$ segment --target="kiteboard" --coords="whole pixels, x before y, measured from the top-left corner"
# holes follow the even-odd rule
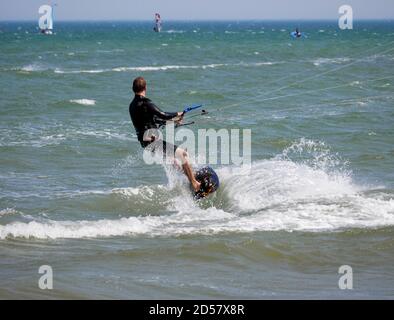
[[[289,34],[294,38],[300,38],[305,36],[304,33],[301,32],[297,34],[298,33],[294,31]]]
[[[201,184],[200,190],[196,192],[194,190],[193,194],[195,199],[200,199],[204,198],[210,194],[214,193],[219,187],[219,180],[218,176],[214,170],[211,167],[207,166],[198,170],[195,174],[195,176],[196,180],[200,182]]]

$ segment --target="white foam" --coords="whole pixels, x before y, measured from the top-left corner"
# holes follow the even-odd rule
[[[112,71],[120,72],[131,71],[164,71],[169,70],[190,69],[199,69],[214,68],[218,67],[225,66],[225,64],[210,64],[208,65],[174,65],[156,66],[134,67],[123,67],[113,68]]]
[[[114,49],[112,50],[98,50],[95,52],[102,53],[115,53],[124,52],[124,49]]]
[[[153,188],[149,186],[143,186],[134,188],[128,187],[130,188],[115,188],[111,190],[112,193],[122,195],[127,197],[139,195],[144,199],[150,199],[155,193],[155,191],[165,189],[165,187],[161,185],[159,185],[155,187],[157,188]]]
[[[54,70],[54,73],[63,74],[71,74],[88,73],[94,73],[92,74],[99,73],[108,72],[112,70],[108,69],[104,69],[88,70],[73,70],[65,71],[57,68],[57,69]]]
[[[7,215],[11,215],[16,214],[19,212],[12,208],[6,208],[1,210],[0,211],[0,217]]]
[[[259,66],[272,65],[280,63],[278,62],[255,62],[257,63],[244,64],[247,66]]]
[[[28,65],[23,67],[22,66],[21,71],[31,72],[34,71],[39,71],[42,69],[36,65]]]
[[[0,146],[25,146],[38,147],[42,147],[50,145],[57,145],[61,143],[61,141],[65,140],[66,139],[65,135],[61,134],[55,134],[51,135],[44,135],[37,137],[34,136],[35,139],[28,140],[10,141],[3,139],[6,141],[0,141]]]
[[[313,61],[313,63],[315,66],[319,66],[325,64],[338,64],[345,63],[350,61],[350,58],[344,57],[341,57],[337,58],[319,58]]]
[[[330,175],[322,170],[315,170],[303,164],[297,164],[290,161],[272,161],[268,160],[259,162],[254,164],[252,170],[239,168],[231,168],[223,169],[219,171],[224,177],[224,181],[229,178],[227,189],[228,195],[232,200],[234,210],[259,210],[289,202],[308,200],[315,198],[326,198],[338,195],[342,196],[357,192],[357,190],[351,183],[350,177]]]
[[[129,141],[136,141],[136,135],[133,133],[122,133],[116,128],[104,128],[100,130],[95,130],[87,128],[84,130],[80,130],[79,128],[71,127],[66,128],[61,125],[46,126],[38,129],[35,127],[33,128],[29,125],[25,126],[21,126],[17,132],[14,128],[11,135],[11,130],[0,130],[0,146],[23,146],[42,147],[50,145],[60,145],[64,140],[79,139],[85,137],[95,137],[101,139]],[[52,132],[58,132],[53,135]]]
[[[184,209],[175,214],[160,216],[144,216],[124,218],[114,220],[104,219],[96,221],[53,221],[41,222],[33,221],[28,223],[14,222],[0,227],[0,240],[8,237],[37,238],[41,239],[110,237],[115,236],[175,236],[191,234],[215,234],[219,233],[269,231],[281,230],[290,231],[307,231],[311,232],[336,230],[346,228],[355,228],[376,227],[394,224],[394,199],[384,200],[367,198],[361,195],[354,194],[345,197],[340,196],[335,203],[331,203],[326,199],[320,202],[294,202],[288,201],[277,207],[268,207],[264,210],[254,214],[246,215],[240,215],[212,207],[205,210],[199,208],[193,204],[192,200],[187,201],[183,198],[176,205],[177,210]]]
[[[201,65],[173,65],[151,66],[145,66],[123,67],[116,67],[108,69],[100,69],[78,70],[67,70],[55,69],[54,72],[60,74],[75,74],[86,73],[95,74],[113,72],[130,72],[134,71],[145,72],[164,71],[173,70],[196,69],[204,69],[228,67],[235,66],[239,66],[254,67],[258,66],[273,65],[281,62],[271,62],[267,61],[265,62],[257,62],[247,63],[243,62],[237,63],[216,63]]]
[[[47,70],[47,69],[40,65],[36,63],[31,63],[33,64],[24,65],[26,66],[13,68],[10,70],[21,72],[27,73],[34,72],[44,71]]]
[[[217,206],[200,206],[191,198],[185,178],[170,168],[165,168],[169,181],[167,186],[142,186],[134,188],[118,188],[103,192],[100,194],[117,194],[135,201],[160,205],[156,202],[162,197],[168,198],[162,209],[167,214],[150,216],[148,212],[144,215],[113,219],[69,221],[40,220],[28,222],[15,222],[0,226],[0,240],[8,237],[39,238],[80,238],[126,236],[175,236],[193,234],[208,234],[281,230],[290,232],[295,231],[317,232],[322,231],[335,231],[347,228],[370,228],[394,225],[394,199],[386,193],[375,193],[368,196],[368,187],[355,184],[347,170],[338,167],[337,157],[322,143],[301,139],[283,151],[283,153],[272,159],[256,161],[252,165],[250,170],[245,167],[225,167],[217,169],[221,182],[221,188],[209,201]],[[168,200],[169,193],[174,195]],[[310,158],[304,159],[304,155]],[[171,193],[166,190],[171,189]]]
[[[164,33],[168,33],[172,34],[176,33],[174,34],[179,33],[185,33],[185,31],[183,30],[177,30],[172,29],[164,31]]]
[[[83,105],[89,105],[89,106],[97,104],[96,103],[96,101],[91,99],[71,99],[73,100],[68,100],[72,103]]]
[[[112,132],[111,130],[107,129],[103,129],[101,130],[74,130],[71,135],[73,136],[75,135],[88,136],[100,138],[111,139],[116,139],[126,141],[134,141],[135,139],[130,138],[131,134],[123,134],[116,132]]]

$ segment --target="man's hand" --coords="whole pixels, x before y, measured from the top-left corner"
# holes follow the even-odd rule
[[[177,124],[181,124],[184,116],[184,112],[178,112],[176,117],[173,118],[173,121]]]

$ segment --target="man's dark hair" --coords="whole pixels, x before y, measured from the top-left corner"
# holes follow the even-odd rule
[[[135,93],[139,93],[145,90],[146,90],[146,80],[142,77],[137,77],[133,82],[133,86],[132,88],[134,92]]]

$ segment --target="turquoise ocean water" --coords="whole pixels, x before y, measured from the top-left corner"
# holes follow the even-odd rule
[[[52,37],[38,34],[35,22],[0,22],[0,298],[253,298],[394,298],[394,81],[394,22],[357,22],[352,30],[341,31],[335,22],[234,22],[217,22],[166,22],[162,33],[154,33],[150,22],[111,22],[57,23]],[[252,171],[248,172],[234,165],[215,165],[222,184],[215,196],[198,204],[192,200],[184,177],[158,165],[146,166],[128,115],[132,79],[141,75],[149,81],[148,96],[166,111],[178,111],[188,104],[203,103],[209,114],[189,128],[248,128],[252,130]],[[53,269],[54,290],[38,289],[38,267],[49,264]],[[349,264],[353,269],[353,290],[338,290],[338,267]],[[295,41],[288,34],[298,25],[307,37]]]

